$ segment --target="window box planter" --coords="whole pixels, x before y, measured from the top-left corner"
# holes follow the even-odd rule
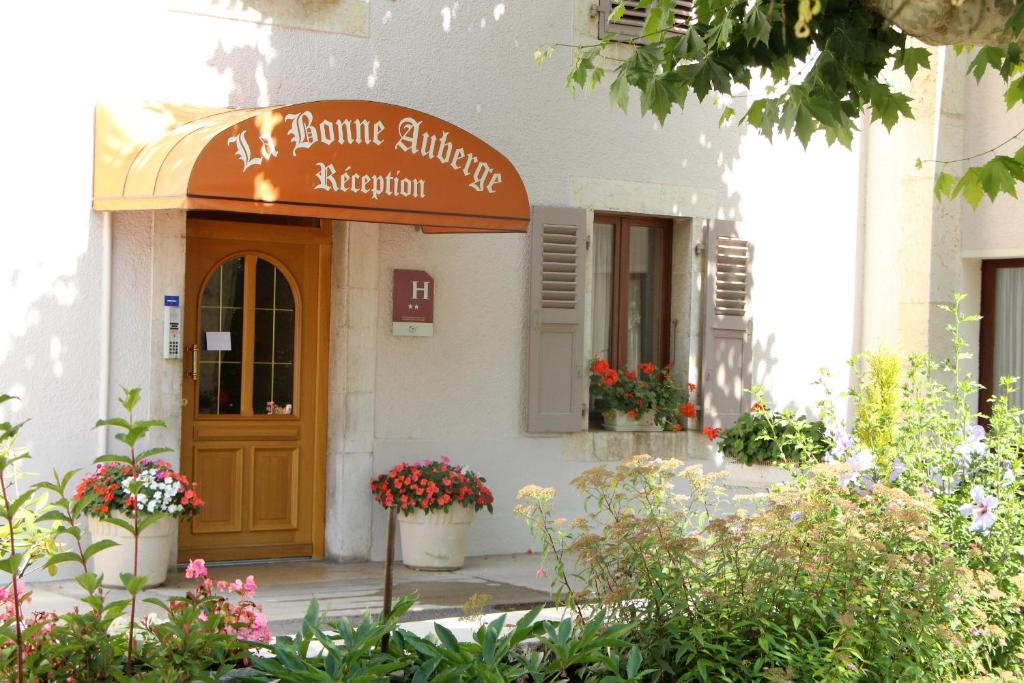
[[[621,432],[658,432],[663,431],[662,427],[658,424],[653,410],[641,414],[634,418],[629,416],[626,412],[615,410],[602,412],[605,430]]]

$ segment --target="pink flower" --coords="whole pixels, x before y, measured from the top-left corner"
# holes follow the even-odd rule
[[[537,578],[542,578],[545,574],[545,572],[543,568],[538,568],[535,573]]]
[[[208,573],[204,559],[197,559],[195,560],[190,560],[185,572],[186,578],[192,579],[205,577]]]
[[[245,592],[251,595],[256,591],[257,586],[252,575],[248,575],[246,579],[243,588]]]

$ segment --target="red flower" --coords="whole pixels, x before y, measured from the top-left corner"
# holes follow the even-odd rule
[[[690,392],[694,392],[696,389],[697,388],[695,384],[693,383],[689,383],[688,386]]]
[[[764,412],[768,410],[767,406],[761,402],[757,402],[750,407],[750,412]]]
[[[617,384],[619,380],[619,374],[616,370],[612,369],[607,369],[603,374],[603,383],[608,386],[613,386]]]
[[[680,406],[678,410],[680,414],[687,418],[692,418],[696,415],[696,410],[694,405],[691,401],[685,404]]]
[[[714,427],[708,426],[703,429],[703,433],[709,440],[713,441],[718,438],[723,428],[718,427]]]
[[[610,369],[610,366],[606,360],[598,358],[593,363],[591,367],[592,372],[596,374],[602,375]]]
[[[626,371],[623,373],[626,378],[631,381],[636,381],[637,377],[637,374],[633,372],[629,371]]]
[[[681,424],[677,423],[673,426],[673,431],[678,432],[682,431],[683,428]]]
[[[653,374],[655,371],[655,367],[653,363],[648,362],[642,363],[638,365],[638,369],[642,372],[646,374]]]
[[[638,414],[636,410],[631,410],[627,412],[627,416],[631,418],[636,418],[637,414]]]

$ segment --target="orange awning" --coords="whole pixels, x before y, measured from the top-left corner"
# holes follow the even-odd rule
[[[427,114],[389,104],[351,100],[331,100],[253,109],[206,109],[159,104],[126,109],[100,105],[96,111],[93,209],[106,211],[172,209],[192,209],[270,214],[419,225],[427,232],[526,232],[531,214],[525,188],[515,168],[504,156],[464,130]]]

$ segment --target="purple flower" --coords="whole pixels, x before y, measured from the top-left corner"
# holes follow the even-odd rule
[[[905,469],[905,463],[898,458],[893,462],[891,471],[889,479],[890,482],[894,482],[901,476]]]
[[[974,485],[971,490],[972,503],[966,503],[958,509],[964,517],[973,518],[969,529],[973,532],[986,532],[992,527],[996,520],[994,511],[999,505],[998,499],[994,496],[986,495],[982,486]]]
[[[987,454],[988,450],[984,441],[986,434],[985,429],[979,425],[973,425],[967,432],[965,441],[956,448],[956,452],[960,455],[965,467],[970,465],[976,456],[982,457]]]
[[[848,434],[841,427],[837,427],[829,431],[829,435],[835,445],[828,453],[826,457],[826,462],[833,462],[842,458],[854,446],[854,440],[852,436]]]
[[[843,463],[844,468],[838,482],[840,486],[847,487],[851,485],[860,486],[860,477],[875,467],[875,455],[866,449],[862,449],[845,460]]]
[[[798,522],[802,520],[804,515],[801,510],[795,510],[791,515],[791,520],[794,522]]]

